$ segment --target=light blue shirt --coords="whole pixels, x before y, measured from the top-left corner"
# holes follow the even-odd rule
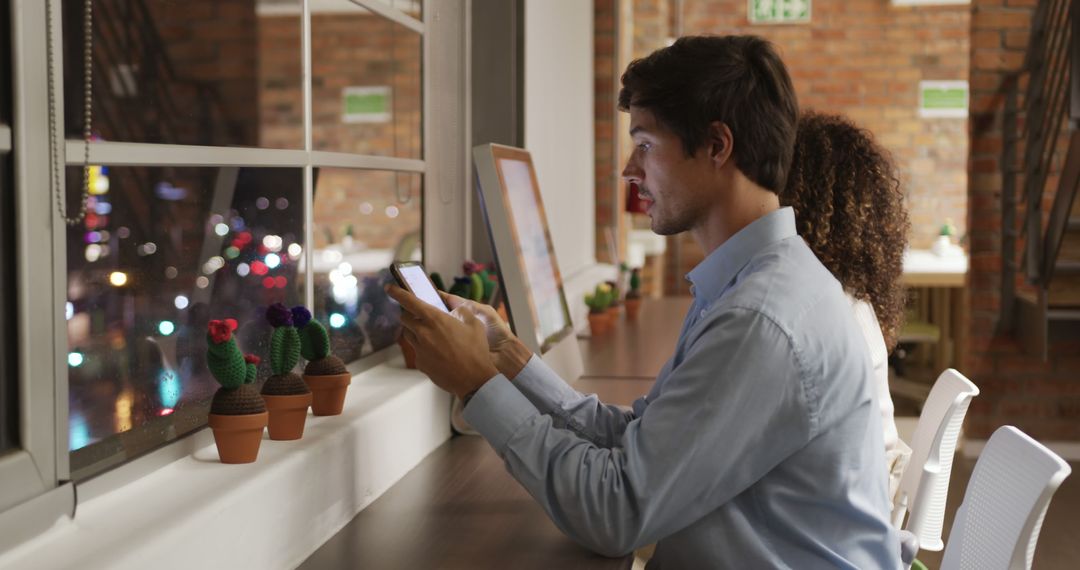
[[[504,459],[508,469],[567,535],[602,555],[623,555],[638,547],[658,542],[649,568],[900,568],[898,533],[890,525],[880,419],[868,351],[841,286],[796,234],[793,211],[786,207],[756,220],[716,249],[688,275],[696,295],[671,359],[665,364],[649,394],[635,402],[631,411],[576,392],[534,355],[512,384],[502,374],[487,382],[469,402],[464,415]]]

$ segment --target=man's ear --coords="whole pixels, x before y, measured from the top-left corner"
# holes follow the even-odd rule
[[[725,123],[718,121],[713,121],[709,127],[709,134],[708,145],[710,157],[718,167],[722,166],[727,163],[731,156],[733,149],[733,136],[731,130]]]

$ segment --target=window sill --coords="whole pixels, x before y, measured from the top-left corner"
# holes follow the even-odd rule
[[[404,369],[400,357],[353,377],[342,416],[308,417],[303,440],[288,442],[270,441],[265,434],[257,462],[246,465],[220,465],[213,443],[125,485],[79,503],[74,518],[64,518],[46,532],[0,556],[0,567],[80,567],[145,568],[148,563],[165,568],[220,567],[255,568],[289,568],[297,565],[449,437],[449,397],[416,371]]]

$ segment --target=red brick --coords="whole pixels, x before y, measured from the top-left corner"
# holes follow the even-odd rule
[[[986,7],[978,6],[972,15],[972,30],[993,30],[1026,29],[1030,27],[1032,10],[1006,8]]]

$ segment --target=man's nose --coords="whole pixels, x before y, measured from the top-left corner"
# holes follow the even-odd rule
[[[621,176],[622,178],[631,183],[636,183],[641,182],[642,172],[632,157],[627,162],[622,171]]]

